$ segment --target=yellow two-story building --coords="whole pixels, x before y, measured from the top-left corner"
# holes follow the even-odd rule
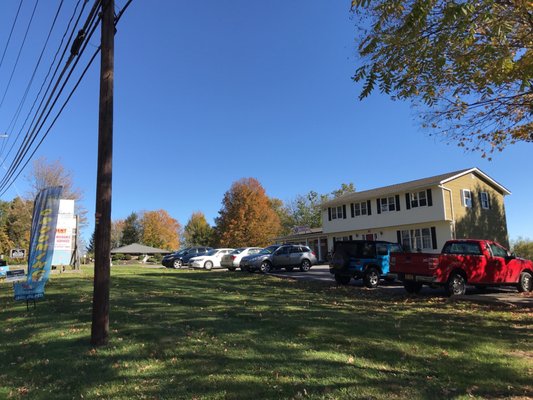
[[[508,247],[508,237],[504,203],[504,197],[512,192],[477,168],[472,168],[431,177],[364,191],[345,194],[322,205],[322,234],[327,237],[329,251],[333,250],[333,242],[341,240],[383,240],[401,243],[404,247],[414,251],[439,252],[447,240],[457,238],[475,238],[495,240]]]

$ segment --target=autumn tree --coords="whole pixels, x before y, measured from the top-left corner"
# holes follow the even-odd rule
[[[141,236],[141,224],[138,215],[134,212],[133,212],[124,220],[122,230],[121,245],[127,245],[140,242]]]
[[[122,246],[126,243],[123,243],[123,233],[125,225],[125,220],[119,219],[120,220],[116,220],[112,221],[111,226],[111,238],[110,236],[111,244],[111,249],[117,248]],[[139,234],[140,236],[140,232],[139,230]]]
[[[512,251],[516,253],[519,256],[533,261],[533,241],[527,238],[518,237],[517,239],[512,242]]]
[[[213,239],[213,229],[208,223],[203,213],[198,211],[193,213],[190,218],[184,229],[184,233],[185,245],[190,247],[195,246],[211,246]]]
[[[170,216],[165,210],[159,210],[155,211],[145,211],[140,219],[142,230],[141,240],[143,244],[154,247],[171,250],[178,249],[180,246],[179,236],[181,227],[178,221]]]
[[[270,205],[272,209],[276,212],[280,221],[281,226],[279,235],[284,236],[290,234],[293,230],[295,223],[292,215],[289,206],[284,203],[281,199],[273,198],[269,198]]]
[[[470,150],[480,150],[484,156],[496,150],[500,151],[508,144],[520,141],[533,142],[533,8],[529,0],[481,0],[477,1],[419,0],[352,0],[352,9],[356,17],[358,29],[357,41],[360,63],[353,78],[357,82],[363,82],[360,98],[365,98],[377,88],[394,99],[409,100],[420,107],[422,125]]]
[[[30,234],[33,209],[33,201],[23,199],[18,196],[11,201],[10,206],[7,210],[7,214],[5,218],[5,233],[14,247],[29,249]]]
[[[315,191],[311,191],[304,195],[298,195],[294,200],[290,202],[288,207],[290,215],[295,227],[318,228],[322,226],[321,214],[321,204],[325,201],[339,197],[345,194],[355,192],[355,187],[353,183],[342,183],[339,189],[334,190],[330,193],[326,194],[319,194]]]
[[[278,216],[272,208],[264,189],[255,178],[245,178],[233,183],[230,189],[225,194],[222,203],[222,207],[216,220],[216,228],[220,245],[230,247],[255,246],[265,246],[272,243],[273,239],[280,234],[280,221]]]
[[[50,163],[43,157],[33,161],[32,169],[26,177],[26,179],[30,187],[28,197],[32,202],[39,192],[46,187],[55,186],[62,186],[63,188],[61,195],[61,199],[66,199],[75,200],[75,212],[79,218],[79,224],[83,227],[87,225],[87,210],[82,206],[83,192],[78,188],[74,187],[72,173],[66,169],[59,160]]]

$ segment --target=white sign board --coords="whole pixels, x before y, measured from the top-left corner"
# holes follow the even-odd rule
[[[24,249],[11,249],[10,252],[10,258],[25,258],[26,256],[26,250]]]
[[[76,224],[76,219],[74,213],[74,200],[69,200],[61,199],[60,201],[58,217],[56,228],[56,234],[54,246],[54,253],[52,261],[52,265],[68,265],[71,259],[74,246],[74,239]]]

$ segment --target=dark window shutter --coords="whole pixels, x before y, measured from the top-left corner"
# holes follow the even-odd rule
[[[491,209],[492,205],[490,193],[487,193],[488,202],[488,206],[490,210]]]
[[[427,189],[427,202],[428,206],[432,206],[433,205],[432,200],[432,191],[431,189]]]
[[[347,212],[346,211],[346,205],[344,205],[342,206],[343,212],[343,219],[346,219]]]
[[[400,244],[401,246],[402,242],[401,237],[401,233],[398,229],[397,234],[397,240],[398,244]]]
[[[349,235],[349,240],[353,240],[353,236],[351,235]]]
[[[399,195],[395,195],[396,209],[396,211],[400,211],[400,197]]]
[[[371,209],[371,202],[369,199],[367,202],[367,214],[370,215],[372,214]]]
[[[432,246],[433,249],[437,249],[437,242],[436,233],[436,229],[435,227],[431,227]]]
[[[409,210],[411,208],[410,199],[410,195],[411,194],[407,193],[405,195],[406,204],[406,208]]]
[[[355,215],[354,210],[354,203],[352,203],[350,204],[351,210],[351,216],[353,219]]]
[[[381,203],[379,197],[377,200],[376,198],[377,212],[379,215],[381,212]]]
[[[332,208],[328,207],[328,220],[331,221],[331,209]]]
[[[471,200],[472,208],[475,208],[476,206],[476,199],[475,192],[473,191],[471,191]]]

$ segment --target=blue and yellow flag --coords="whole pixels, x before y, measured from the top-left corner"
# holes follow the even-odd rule
[[[46,188],[40,191],[35,199],[31,230],[29,254],[28,259],[28,282],[33,282],[46,281],[50,272],[55,238],[60,199],[62,186]]]

